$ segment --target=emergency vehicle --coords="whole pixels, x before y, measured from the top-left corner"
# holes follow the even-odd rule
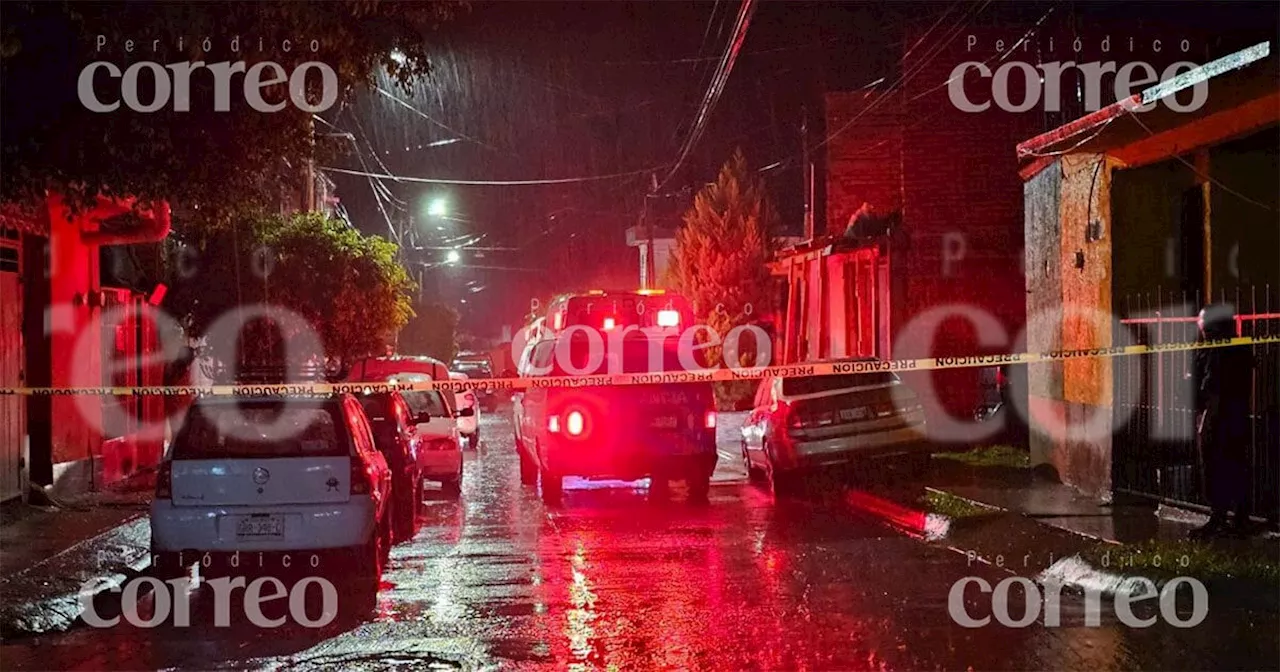
[[[680,329],[692,325],[692,308],[683,297],[644,290],[629,292],[594,292],[558,298],[550,307],[542,332],[526,346],[520,367],[522,376],[548,376],[548,382],[523,390],[518,406],[516,442],[523,485],[540,485],[542,498],[548,505],[560,502],[564,477],[629,480],[650,477],[650,496],[665,497],[670,481],[686,481],[691,502],[705,502],[717,460],[714,392],[698,350],[682,355],[678,350]],[[636,385],[609,385],[608,376],[617,373],[652,374],[655,382]],[[592,338],[591,330],[598,330],[603,338]],[[591,352],[591,348],[604,346],[605,352]],[[574,378],[560,385],[555,378]]]

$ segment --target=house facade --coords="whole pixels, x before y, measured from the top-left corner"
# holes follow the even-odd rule
[[[170,230],[169,207],[163,203],[134,210],[134,199],[99,198],[94,206],[75,212],[55,193],[42,202],[24,207],[6,203],[0,218],[5,262],[0,271],[0,341],[5,345],[0,360],[0,387],[60,387],[161,385],[162,367],[157,364],[160,349],[154,321],[147,316],[163,290],[119,286],[103,252],[116,246],[159,242]],[[0,396],[0,498],[23,497],[28,482],[51,487],[56,496],[93,490],[155,464],[161,455],[164,433],[146,429],[163,425],[163,399],[157,396],[45,395]]]
[[[1280,205],[1276,185],[1280,183],[1280,72],[1270,41],[1205,64],[1190,77],[1159,82],[1138,94],[1017,145],[1025,191],[1028,340],[1032,351],[1191,342],[1196,338],[1195,315],[1208,302],[1232,303],[1237,315],[1236,333],[1243,336],[1280,334]],[[1063,480],[1086,492],[1101,495],[1119,491],[1201,505],[1194,445],[1194,396],[1191,353],[1177,353],[1073,360],[1028,366],[1029,404],[1035,429],[1031,437],[1032,461],[1053,466]],[[1253,347],[1255,371],[1235,383],[1252,387],[1253,496],[1260,512],[1274,508],[1280,467],[1272,454],[1280,439],[1277,423],[1277,347]],[[1201,108],[1174,110],[1167,101],[1199,83],[1207,84],[1208,95]]]
[[[850,357],[888,359],[981,354],[1008,350],[1009,342],[989,343],[978,336],[972,314],[988,315],[1011,340],[1025,322],[1022,258],[1022,186],[1017,176],[1017,160],[1009,148],[1040,129],[1041,117],[995,111],[968,113],[950,103],[945,85],[956,63],[969,59],[958,42],[945,53],[925,59],[907,49],[900,70],[915,74],[891,87],[829,93],[825,95],[826,158],[815,167],[826,198],[816,210],[821,217],[813,240],[780,253],[772,271],[788,287],[784,353],[788,362]],[[914,375],[932,413],[967,419],[979,401],[978,371],[961,369]]]

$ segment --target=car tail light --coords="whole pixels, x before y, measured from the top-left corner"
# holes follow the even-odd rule
[[[672,310],[660,310],[657,315],[657,325],[663,327],[675,327],[679,325],[680,319],[680,315],[678,311]]]
[[[710,410],[705,413],[704,420],[704,427],[707,429],[715,429],[717,424],[717,414],[715,410]]]
[[[559,416],[553,415],[548,418],[548,431],[551,433],[559,433],[560,429],[560,423]]]
[[[373,488],[373,478],[369,471],[369,466],[362,458],[353,456],[350,461],[350,495],[366,495],[371,493]]]
[[[154,499],[172,499],[172,461],[166,460],[160,463],[157,473]]]
[[[580,412],[575,410],[570,412],[566,417],[565,425],[568,434],[572,436],[578,436],[582,434],[585,428],[585,416]]]
[[[783,403],[781,407],[783,419],[783,424],[788,427],[800,427],[802,423],[801,419],[793,406],[789,404]]]

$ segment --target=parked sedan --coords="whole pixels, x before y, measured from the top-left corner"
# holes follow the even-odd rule
[[[910,475],[920,475],[927,467],[931,451],[924,435],[925,419],[923,408],[915,394],[892,372],[763,379],[758,388],[751,413],[742,430],[742,450],[751,480],[770,483],[777,494],[791,489],[808,473],[834,467],[869,467],[874,460],[901,467]]]
[[[420,502],[419,496],[422,476],[417,454],[422,442],[407,403],[398,391],[389,393],[365,394],[358,397],[372,428],[375,445],[385,457],[392,472],[392,491],[395,501],[393,527],[395,532],[394,536],[396,543],[412,539],[417,531],[417,514]]]
[[[422,442],[418,454],[418,460],[423,476],[422,481],[438,481],[445,493],[454,496],[460,495],[463,472],[463,458],[457,419],[473,416],[474,410],[468,409],[454,411],[450,393],[431,390],[402,392],[403,397],[408,404]]]

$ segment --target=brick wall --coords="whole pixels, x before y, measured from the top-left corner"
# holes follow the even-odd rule
[[[904,301],[906,314],[895,316],[896,341],[909,320],[925,311],[950,305],[991,315],[1007,333],[1010,342],[983,344],[972,326],[956,319],[937,332],[931,353],[949,355],[1008,350],[1026,320],[1023,248],[1023,188],[1015,152],[1016,144],[1038,133],[1044,116],[1034,111],[1018,114],[1003,112],[993,107],[978,113],[963,112],[951,103],[946,83],[959,63],[986,58],[966,52],[966,35],[958,37],[937,53],[918,48],[902,63],[903,72],[913,73],[902,86],[902,168],[903,222],[910,240]],[[967,412],[979,401],[976,368],[935,373],[935,384],[953,415]],[[1009,31],[968,29],[981,42],[1006,37]],[[1013,90],[1011,100],[1022,100],[1022,91]],[[937,44],[936,36],[926,39]]]
[[[826,188],[826,220],[829,233],[838,235],[844,232],[851,215],[866,202],[884,214],[902,208],[902,142],[901,99],[897,94],[874,91],[828,93],[825,98],[826,127],[831,134],[855,119],[854,124],[832,140],[827,147]]]

